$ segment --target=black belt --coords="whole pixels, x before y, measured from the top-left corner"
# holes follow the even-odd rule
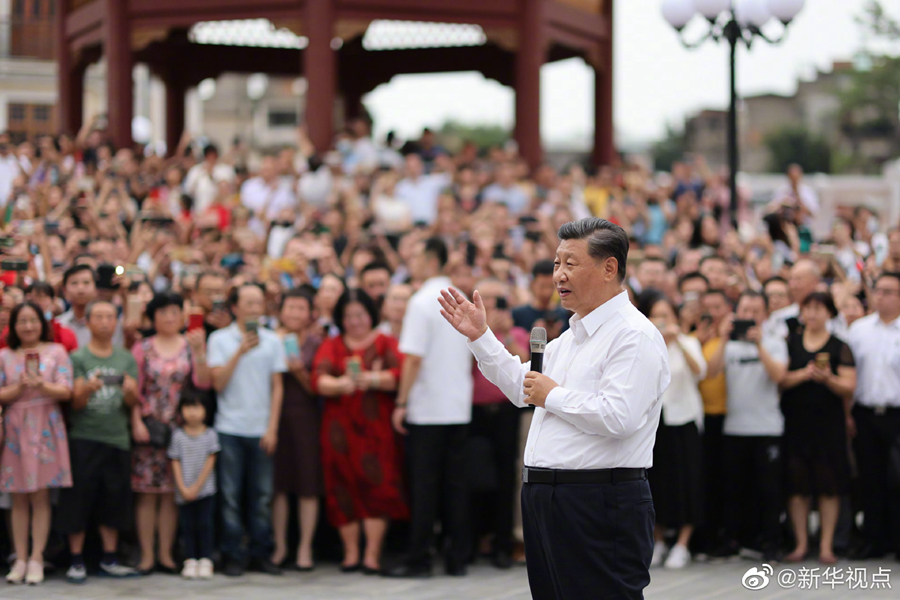
[[[882,415],[900,413],[900,407],[888,406],[878,406],[876,407],[857,404],[859,408],[873,413],[873,414],[881,416]]]
[[[647,479],[646,468],[621,468],[586,470],[563,470],[539,468],[524,466],[523,471],[523,483],[551,484],[549,485],[564,484],[613,483]]]

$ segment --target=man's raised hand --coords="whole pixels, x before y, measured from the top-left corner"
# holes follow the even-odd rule
[[[467,300],[458,290],[452,288],[441,291],[441,295],[438,299],[441,305],[441,314],[456,330],[465,336],[471,341],[475,341],[487,331],[485,307],[478,291],[474,292],[473,297],[474,303]]]

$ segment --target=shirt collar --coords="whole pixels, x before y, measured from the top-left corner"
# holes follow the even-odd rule
[[[576,334],[576,340],[580,343],[584,338],[590,337],[618,311],[630,302],[627,291],[623,291],[598,307],[584,317],[573,316],[570,320],[570,326]]]
[[[876,321],[877,325],[882,327],[889,328],[900,329],[900,317],[899,317],[886,324],[876,312]]]

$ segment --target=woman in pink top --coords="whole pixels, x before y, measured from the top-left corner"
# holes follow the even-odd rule
[[[50,527],[51,512],[48,488],[72,487],[72,483],[67,438],[59,403],[71,399],[73,383],[71,362],[64,348],[52,342],[51,328],[37,305],[27,302],[14,307],[11,314],[8,341],[9,347],[0,351],[0,403],[7,405],[5,417],[5,442],[0,460],[0,491],[12,493],[12,529],[17,559],[7,577],[7,582],[36,584],[43,581],[43,554]],[[33,542],[30,557],[26,565],[25,559],[29,554],[29,536]]]
[[[174,429],[178,406],[183,388],[190,378],[194,386],[200,389],[208,389],[211,381],[205,354],[205,337],[203,329],[181,334],[185,322],[182,297],[174,292],[157,293],[147,306],[146,313],[157,334],[143,340],[132,349],[138,368],[139,401],[133,410],[132,429],[136,444],[132,456],[132,490],[137,494],[136,521],[142,554],[138,569],[142,574],[148,574],[155,568],[163,572],[173,573],[179,570],[171,556],[177,527],[177,510],[174,498],[175,485],[166,449],[148,445],[149,432],[142,419],[150,416]],[[156,565],[154,549],[155,536],[159,534],[159,561]]]

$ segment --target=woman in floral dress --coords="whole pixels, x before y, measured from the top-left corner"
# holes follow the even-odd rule
[[[43,553],[49,532],[51,516],[49,488],[71,487],[72,483],[67,438],[59,403],[71,399],[73,383],[71,363],[63,346],[53,343],[51,328],[37,305],[27,302],[16,307],[11,311],[8,341],[9,347],[0,351],[0,403],[5,405],[5,438],[0,466],[0,491],[12,493],[12,529],[17,559],[7,577],[7,582],[37,584],[43,582]],[[37,354],[38,361],[26,363],[26,356]],[[29,554],[29,536],[33,543]]]
[[[142,557],[137,569],[143,574],[148,574],[155,569],[172,574],[180,572],[171,556],[177,527],[177,510],[174,499],[175,486],[166,449],[149,446],[149,432],[143,421],[144,417],[151,417],[174,428],[181,391],[190,377],[194,386],[200,389],[208,389],[210,385],[209,369],[206,365],[204,333],[202,329],[181,335],[184,323],[183,300],[181,296],[172,292],[164,292],[155,295],[145,310],[157,333],[135,345],[132,351],[138,366],[139,403],[135,406],[132,416],[132,430],[136,445],[133,452],[132,489],[137,494],[136,521]],[[155,535],[159,535],[159,560],[156,564],[154,549]]]
[[[326,397],[321,426],[322,457],[327,514],[332,525],[338,528],[345,549],[341,571],[350,572],[362,569],[367,575],[380,572],[381,547],[389,521],[407,519],[409,515],[404,492],[401,446],[391,424],[402,359],[395,339],[373,329],[379,315],[374,301],[361,290],[351,289],[343,293],[335,308],[335,322],[342,335],[325,340],[316,354],[312,376],[314,390]],[[366,544],[362,557],[359,546],[360,528],[365,532]]]

